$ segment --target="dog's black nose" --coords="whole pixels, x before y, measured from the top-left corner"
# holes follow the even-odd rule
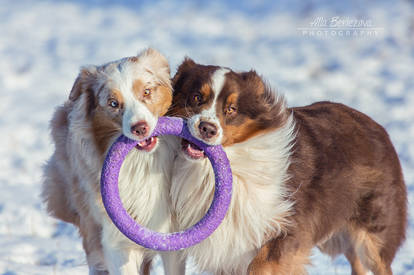
[[[132,134],[141,138],[142,138],[146,137],[149,131],[149,127],[146,121],[140,121],[132,126],[131,127],[131,132]]]
[[[209,139],[217,135],[217,127],[213,124],[209,122],[202,121],[199,125],[199,130],[202,137],[206,139]]]

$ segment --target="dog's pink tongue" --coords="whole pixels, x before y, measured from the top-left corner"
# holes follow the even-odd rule
[[[138,143],[139,146],[144,148],[149,145],[151,144],[151,139],[148,139],[144,140]]]
[[[192,144],[188,144],[186,150],[187,154],[191,157],[197,159],[204,157],[204,152],[201,150],[197,148],[193,145]]]
[[[148,152],[152,150],[155,146],[157,142],[157,137],[151,137],[151,138],[144,140],[138,143],[136,146],[137,149],[146,151]]]

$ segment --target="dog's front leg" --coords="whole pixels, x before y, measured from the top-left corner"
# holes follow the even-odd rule
[[[166,275],[185,275],[185,260],[182,256],[180,251],[172,251],[170,252],[163,252],[162,251],[161,256],[163,263],[164,270]]]
[[[306,238],[301,238],[293,236],[281,236],[269,241],[260,248],[255,258],[251,262],[248,268],[248,275],[270,275],[277,274],[302,275],[306,275],[307,273],[305,266],[309,263],[309,257],[312,247],[309,243]]]
[[[104,245],[104,252],[106,264],[110,275],[120,275],[139,274],[141,264],[143,260],[144,251],[142,250],[129,249],[120,247],[114,247],[109,245]]]
[[[143,262],[144,258],[144,249],[139,247],[138,247],[125,237],[111,224],[103,227],[102,238],[102,245],[104,253],[105,263],[110,275],[121,275],[140,274],[140,268]]]

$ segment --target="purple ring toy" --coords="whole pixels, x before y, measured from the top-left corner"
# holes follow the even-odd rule
[[[220,224],[225,216],[231,201],[232,189],[232,174],[229,162],[225,153],[221,146],[213,146],[207,145],[192,136],[191,135],[184,120],[180,118],[170,117],[160,117],[156,126],[151,136],[174,135],[181,137],[193,143],[203,150],[206,155],[209,159],[215,172],[215,191],[213,200],[211,205],[205,216],[197,223],[185,231],[170,233],[161,233],[150,230],[136,223],[123,207],[120,197],[118,187],[118,179],[121,166],[127,154],[131,150],[137,145],[138,141],[132,140],[122,135],[116,140],[109,150],[103,165],[101,177],[101,192],[103,203],[108,214],[112,221],[123,234],[136,243],[147,248],[160,251],[170,251],[183,249],[194,245],[202,241],[212,234]]]

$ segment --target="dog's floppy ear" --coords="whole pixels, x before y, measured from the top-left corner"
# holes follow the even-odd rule
[[[254,70],[249,70],[251,71],[240,73],[241,77],[246,84],[247,85],[256,92],[260,94],[262,94],[263,93],[265,88],[265,84],[263,80]]]
[[[94,66],[88,66],[86,67],[82,67],[78,76],[76,79],[69,96],[69,100],[74,101],[75,101],[79,98],[82,93],[87,92],[91,92],[87,90],[93,89],[91,88],[92,84],[96,81],[97,75],[97,68]]]
[[[249,94],[250,99],[248,104],[252,104],[252,102],[256,102],[255,110],[261,109],[259,113],[260,113],[258,120],[263,128],[276,128],[281,126],[287,121],[288,117],[288,112],[286,112],[286,104],[285,100],[283,96],[277,94],[263,78],[257,74],[254,70],[250,70],[250,71],[239,74],[244,82],[243,85]]]
[[[139,62],[141,62],[149,72],[155,75],[159,81],[159,84],[167,87],[171,89],[170,76],[170,69],[169,64],[165,56],[164,56],[158,51],[152,48],[148,48],[137,55]]]
[[[185,57],[183,62],[180,65],[177,70],[177,71],[172,80],[172,84],[175,90],[177,87],[177,85],[180,79],[184,78],[188,71],[189,72],[196,64],[191,58],[187,57]]]
[[[93,85],[97,83],[98,74],[97,67],[93,66],[88,66],[82,68],[73,86],[69,96],[69,101],[76,102],[80,98],[82,94],[85,94],[85,101],[82,102],[82,105],[84,105],[86,114],[90,114],[97,105],[97,101],[95,98],[95,94]]]

